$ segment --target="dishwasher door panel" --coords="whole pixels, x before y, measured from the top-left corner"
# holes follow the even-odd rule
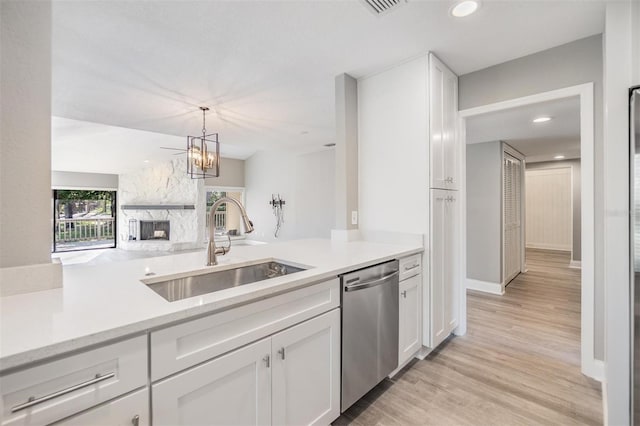
[[[395,272],[387,266],[377,276],[366,270],[354,284],[354,290],[347,291],[350,279],[354,274],[343,276],[342,335],[342,412],[348,408],[392,372],[398,366],[398,284],[397,261]],[[372,286],[366,286],[369,281]]]

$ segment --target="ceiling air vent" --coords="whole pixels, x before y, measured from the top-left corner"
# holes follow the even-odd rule
[[[383,14],[395,8],[401,4],[406,2],[406,0],[361,0],[367,5],[368,5],[371,10],[377,15]]]

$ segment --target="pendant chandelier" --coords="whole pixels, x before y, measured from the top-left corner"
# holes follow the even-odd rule
[[[209,177],[219,177],[220,171],[220,158],[218,134],[216,133],[206,135],[205,114],[209,111],[209,107],[200,107],[203,115],[202,136],[187,136],[187,174],[193,179],[203,179]]]

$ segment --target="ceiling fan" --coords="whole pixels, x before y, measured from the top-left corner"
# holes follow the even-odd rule
[[[181,151],[174,154],[172,155],[179,155],[183,154],[188,150],[184,149],[168,147],[160,147],[160,149],[170,150]]]

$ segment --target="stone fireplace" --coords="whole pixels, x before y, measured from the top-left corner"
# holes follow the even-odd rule
[[[160,251],[175,251],[201,248],[204,246],[206,205],[203,180],[192,180],[186,173],[186,160],[180,159],[151,165],[129,174],[119,175],[118,203],[119,207],[119,236],[118,247],[127,250]],[[130,229],[129,221],[134,221],[138,224]]]

